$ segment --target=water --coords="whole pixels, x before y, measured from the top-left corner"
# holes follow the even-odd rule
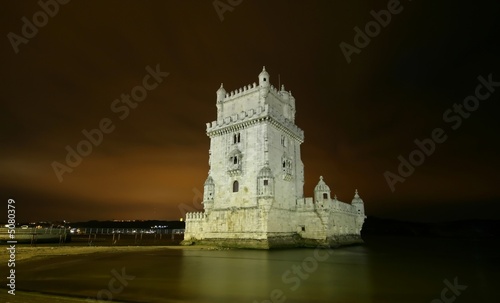
[[[444,293],[448,298],[455,296],[455,302],[499,302],[496,290],[499,280],[500,268],[498,244],[489,240],[464,240],[378,237],[366,240],[366,245],[330,250],[301,249],[268,251],[252,250],[226,250],[218,251],[196,250],[163,250],[133,253],[95,254],[84,256],[70,256],[54,259],[18,263],[18,289],[41,291],[45,292],[96,298],[100,290],[108,288],[111,269],[124,269],[127,275],[134,276],[120,292],[113,293],[113,299],[137,302],[312,302],[429,302],[440,297],[446,286],[444,279],[468,287],[457,295],[450,291]]]
[[[190,294],[190,299],[194,301],[255,302],[325,302],[326,298],[335,299],[341,302],[359,302],[366,299],[370,287],[367,283],[369,274],[367,255],[363,248],[357,247],[334,251],[305,249],[263,252],[259,251],[225,251],[216,253],[193,251],[185,252],[182,264],[182,280],[190,282],[182,285],[181,291],[186,295],[194,285],[197,291]]]
[[[367,245],[331,250],[302,249],[264,252],[260,251],[225,251],[217,252],[191,251],[184,252],[181,265],[182,281],[180,292],[185,295],[190,293],[189,299],[198,302],[349,302],[429,302],[434,299],[439,299],[446,279],[452,282],[456,276],[459,285],[466,284],[468,288],[456,297],[457,302],[494,302],[493,298],[497,298],[494,289],[499,281],[498,250],[491,250],[488,243],[481,242],[431,239],[379,238],[368,241]]]

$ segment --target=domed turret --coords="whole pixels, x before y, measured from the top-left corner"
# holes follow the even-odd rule
[[[323,181],[323,177],[321,176],[320,175],[320,180],[316,186],[314,190],[315,191],[326,191],[330,192],[330,189],[328,185]]]
[[[320,175],[320,180],[316,186],[314,190],[315,197],[315,201],[316,203],[330,200],[330,191],[331,193],[329,186],[323,181],[323,177],[321,176]]]
[[[221,82],[221,85],[219,89],[218,89],[216,93],[217,97],[217,102],[221,102],[224,101],[226,93],[225,88],[224,90],[223,85]]]
[[[209,175],[204,184],[205,185],[214,185],[214,182],[212,177],[210,176]]]
[[[287,101],[289,100],[289,96],[290,96],[288,92],[285,89],[283,84],[281,87],[280,93],[284,100]]]
[[[211,202],[214,200],[215,190],[215,186],[213,178],[210,176],[208,176],[204,184],[204,195],[203,200],[204,208],[206,209],[210,207],[209,203],[206,202]]]
[[[270,82],[269,81],[270,77],[265,68],[265,66],[264,66],[262,71],[259,75],[259,86],[264,87],[268,87],[270,86]]]
[[[290,103],[293,109],[295,110],[295,100],[294,96],[293,96],[291,91],[288,92],[289,94]]]
[[[364,215],[364,203],[362,199],[360,197],[358,193],[357,188],[355,191],[355,194],[351,204],[355,208],[358,215]]]
[[[257,191],[258,196],[263,197],[269,197],[274,195],[274,177],[271,168],[266,164],[259,172],[257,178]]]
[[[274,177],[270,168],[268,165],[265,165],[259,172],[258,177],[261,178],[272,178]]]

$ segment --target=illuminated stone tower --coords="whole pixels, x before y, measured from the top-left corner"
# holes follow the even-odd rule
[[[354,207],[347,203],[349,209],[344,218],[335,218],[334,209],[342,202],[330,199],[330,191],[328,187],[328,195],[323,195],[315,192],[315,200],[303,197],[304,171],[301,159],[300,146],[304,141],[304,132],[295,125],[295,98],[282,87],[278,89],[270,85],[270,77],[264,67],[258,77],[259,81],[227,94],[222,84],[216,93],[217,120],[207,124],[207,134],[210,138],[209,162],[210,168],[204,186],[204,213],[187,213],[184,244],[201,243],[235,247],[268,248],[289,246],[328,245],[356,242],[360,241],[359,232],[365,217],[361,198]],[[334,235],[337,230],[336,224],[341,222],[346,225],[342,240]],[[320,183],[325,184],[321,178]]]

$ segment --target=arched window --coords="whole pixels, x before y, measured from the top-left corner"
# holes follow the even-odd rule
[[[238,181],[234,181],[233,184],[233,192],[238,192],[239,188],[239,184]]]
[[[328,194],[327,193],[323,193],[323,199],[327,199],[328,198]]]

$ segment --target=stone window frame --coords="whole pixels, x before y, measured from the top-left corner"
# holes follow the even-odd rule
[[[288,143],[287,145],[287,139],[285,135],[283,133],[281,136],[281,144],[283,147],[287,147]]]
[[[293,163],[291,159],[287,157],[282,157],[282,168],[283,172],[290,174],[292,173],[293,169]]]
[[[239,133],[235,133],[233,136],[233,144],[236,144],[241,142],[241,133],[237,132]]]

